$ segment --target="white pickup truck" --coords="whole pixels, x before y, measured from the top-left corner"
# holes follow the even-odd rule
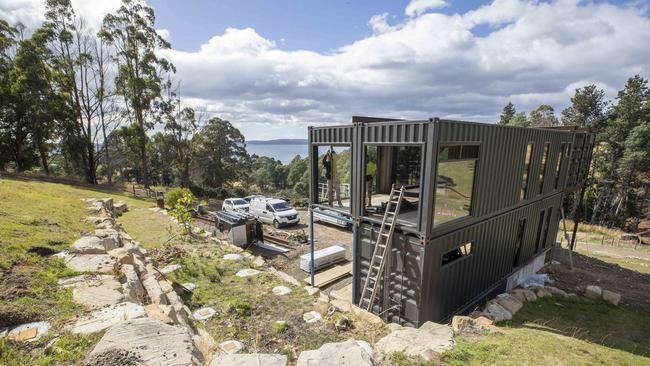
[[[293,208],[285,201],[280,199],[263,197],[256,197],[251,200],[249,212],[256,217],[260,221],[264,223],[271,224],[277,228],[292,225],[299,223],[300,219],[297,211]]]

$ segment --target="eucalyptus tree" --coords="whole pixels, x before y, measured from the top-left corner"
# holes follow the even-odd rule
[[[499,125],[509,125],[511,120],[514,118],[517,112],[512,102],[508,102],[508,104],[504,107],[500,117]]]
[[[129,0],[123,0],[122,6],[113,14],[109,14],[104,18],[102,28],[99,34],[101,38],[115,47],[115,55],[114,59],[118,64],[118,71],[115,79],[116,93],[123,96],[127,112],[140,133],[139,144],[141,167],[140,171],[142,183],[149,187],[147,143],[147,131],[154,127],[155,119],[150,115],[152,103],[161,96],[165,73],[175,72],[174,66],[164,58],[159,57],[156,53],[156,49],[170,48],[170,44],[157,33],[154,27],[155,18],[153,9],[140,2]]]

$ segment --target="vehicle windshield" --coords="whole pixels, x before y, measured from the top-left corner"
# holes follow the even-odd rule
[[[249,203],[242,199],[235,199],[237,200],[232,200],[232,203],[236,205],[244,205]]]
[[[289,210],[292,208],[285,202],[280,202],[272,204],[272,206],[275,211],[284,211]]]

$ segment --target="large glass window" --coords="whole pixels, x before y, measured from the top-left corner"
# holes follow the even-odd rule
[[[391,188],[394,184],[396,189],[403,186],[405,190],[397,219],[400,224],[413,227],[417,224],[420,201],[420,181],[422,166],[422,149],[420,145],[415,146],[385,145],[365,145],[364,186],[364,195],[363,199],[365,215],[381,219],[386,211]]]
[[[550,143],[546,143],[544,147],[539,175],[539,188],[538,193],[541,194],[543,193],[545,175],[546,173],[549,153],[550,147]]]
[[[531,141],[527,146],[524,161],[524,170],[523,174],[520,195],[520,200],[524,200],[526,198],[526,194],[528,186],[529,176],[532,156],[534,145]]]
[[[459,218],[470,215],[471,210],[472,196],[477,161],[479,153],[479,145],[446,145],[439,148],[437,172],[437,182],[435,198],[434,226]]]
[[[318,175],[317,202],[322,204],[340,208],[344,210],[349,210],[350,204],[351,160],[351,151],[350,147],[344,146],[318,146],[317,154],[318,164]]]

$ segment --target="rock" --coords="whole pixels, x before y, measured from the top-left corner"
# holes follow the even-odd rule
[[[195,290],[198,286],[196,284],[192,283],[182,283],[181,286],[187,290],[191,292]]]
[[[584,296],[591,299],[597,299],[601,298],[602,294],[602,289],[598,286],[594,285],[590,285],[586,287]]]
[[[167,294],[174,291],[172,285],[169,281],[163,279],[159,281],[158,281],[160,287],[165,294]]]
[[[275,295],[280,296],[286,295],[292,292],[293,291],[289,288],[285,286],[280,285],[273,288],[272,291]]]
[[[23,324],[13,328],[6,333],[6,338],[10,340],[22,342],[32,342],[37,340],[41,337],[48,332],[51,327],[50,323],[46,321],[41,321],[39,322],[35,322]]]
[[[121,246],[121,241],[120,243],[119,235],[110,235],[100,239],[104,248],[108,251],[112,250]]]
[[[202,355],[195,346],[189,333],[183,328],[172,326],[150,318],[140,318],[121,322],[109,329],[90,353],[88,360],[97,359],[117,351],[128,352],[138,361],[137,365],[159,365],[163,366],[182,365],[194,365],[203,363]],[[112,365],[123,364],[109,358],[103,365]]]
[[[621,295],[617,293],[607,290],[602,290],[602,296],[603,300],[617,307],[621,299]]]
[[[219,347],[224,353],[229,354],[237,354],[241,352],[244,348],[244,344],[236,340],[228,340],[219,344]]]
[[[543,288],[539,288],[536,290],[536,294],[537,298],[539,298],[552,297],[552,293],[545,288],[541,287]]]
[[[194,343],[204,357],[204,359],[210,359],[213,350],[217,349],[217,345],[213,337],[204,329],[200,328],[196,328],[196,331],[192,338],[193,338]]]
[[[334,343],[326,343],[317,350],[304,351],[299,355],[296,366],[373,366],[373,359],[372,357],[373,351],[371,347],[367,342],[351,339],[344,342]]]
[[[106,254],[70,254],[64,258],[65,264],[70,268],[80,272],[92,272],[112,274],[115,270],[117,266],[117,263],[115,259]]]
[[[546,286],[545,289],[551,293],[551,294],[560,296],[564,298],[568,298],[568,294],[564,291],[558,288],[550,286]]]
[[[167,324],[174,324],[176,323],[174,310],[172,306],[168,305],[149,304],[144,307],[146,313],[148,317],[149,317]]]
[[[308,312],[303,314],[303,319],[307,324],[318,322],[322,320],[322,317],[320,313],[316,311],[310,311]]]
[[[320,291],[317,287],[305,286],[304,287],[304,288],[310,296],[318,296],[320,295]]]
[[[223,257],[224,260],[235,261],[241,261],[245,258],[242,255],[233,253],[229,253],[231,254],[225,254]]]
[[[166,305],[168,304],[166,295],[161,288],[159,283],[156,279],[154,273],[149,274],[145,275],[141,282],[144,288],[152,303],[162,305]]]
[[[527,302],[536,301],[537,297],[533,291],[526,289],[515,289],[512,291],[512,295],[516,298],[523,303],[523,302]]]
[[[196,320],[202,321],[207,320],[214,316],[216,312],[213,308],[209,307],[206,307],[195,310],[192,314],[193,318]]]
[[[377,315],[367,311],[355,305],[354,304],[351,308],[353,314],[357,316],[359,320],[360,320],[373,324],[383,324],[383,320],[378,316]]]
[[[102,243],[102,239],[95,236],[86,236],[79,239],[72,244],[69,249],[70,253],[85,254],[106,254],[106,249]]]
[[[210,364],[210,366],[257,366],[255,365],[264,366],[287,366],[287,356],[275,354],[227,354],[225,355],[220,355],[214,358]]]
[[[330,301],[330,304],[340,311],[343,312],[351,312],[352,310],[352,304],[348,301],[334,299]]]
[[[145,293],[144,287],[140,281],[138,276],[133,265],[127,264],[123,264],[121,268],[121,272],[123,276],[124,280],[122,286],[123,292],[128,299],[133,302],[138,303],[142,303]]]
[[[517,312],[523,307],[523,303],[515,298],[515,297],[509,294],[502,294],[496,297],[496,302],[500,305],[513,315]]]
[[[119,201],[113,204],[113,212],[115,216],[118,216],[127,211],[128,208],[126,203],[123,201]]]
[[[466,337],[475,337],[494,332],[493,321],[485,317],[480,317],[476,319],[466,316],[454,316],[452,320],[452,329],[455,335],[462,335]]]
[[[256,256],[253,262],[254,265],[257,266],[264,266],[265,262],[263,258],[259,256]]]
[[[97,202],[101,202],[103,208],[104,208],[109,211],[113,209],[113,198],[104,198],[102,199],[101,199]]]
[[[122,248],[117,248],[109,251],[108,254],[113,257],[114,257],[119,264],[133,264],[134,259],[132,254],[125,249],[126,248],[120,247]]]
[[[487,305],[485,312],[489,317],[491,319],[496,323],[512,319],[512,314],[502,306],[499,304],[494,302]]]
[[[114,235],[115,236],[119,235],[119,233],[117,230],[113,229],[96,229],[95,232],[95,236],[101,238],[103,238]]]
[[[122,285],[114,276],[106,275],[82,275],[58,282],[64,287],[74,287],[72,292],[74,301],[80,304],[93,308],[100,308],[119,303],[125,300],[125,296],[122,292]]]
[[[178,264],[171,264],[173,265],[168,265],[164,267],[161,269],[160,270],[161,273],[166,274],[170,273],[179,269],[183,267],[182,266]]]
[[[148,256],[148,254],[147,250],[142,247],[142,246],[131,243],[127,243],[122,247],[134,256],[134,260],[136,256],[137,257],[141,260],[145,260],[143,259]]]
[[[430,360],[433,354],[439,354],[454,347],[453,332],[449,326],[430,322],[425,322],[419,329],[406,327],[394,330],[376,343],[375,349],[386,354],[391,354],[395,352],[403,352],[406,356],[413,357],[423,357]]]
[[[250,269],[245,269],[239,270],[236,274],[236,276],[241,277],[247,277],[254,276],[260,273],[260,271],[255,269],[252,269],[248,268]]]
[[[88,315],[81,318],[74,323],[70,329],[71,332],[75,334],[89,334],[102,331],[120,322],[145,317],[146,315],[145,308],[140,305],[130,302],[124,302],[118,304],[109,306],[95,311]]]

